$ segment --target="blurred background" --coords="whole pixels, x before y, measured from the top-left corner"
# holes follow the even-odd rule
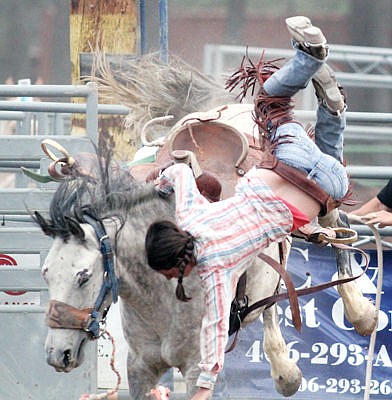
[[[246,46],[289,49],[290,44],[284,21],[287,16],[298,15],[308,15],[312,20],[313,24],[322,27],[330,44],[392,48],[392,0],[330,0],[326,1],[312,0],[281,0],[277,1],[261,0],[168,0],[168,44],[170,53],[178,55],[190,64],[203,71],[205,61],[204,54],[205,44],[234,45],[243,46],[244,52]],[[9,79],[30,78],[33,83],[39,78],[48,84],[70,84],[69,14],[70,0],[0,0],[1,7],[0,20],[0,79],[2,83]],[[391,89],[378,89],[375,95],[372,90],[367,90],[364,95],[353,92],[350,101],[350,110],[387,112],[391,110]],[[155,51],[158,47],[158,0],[147,0],[147,51]],[[391,57],[388,66],[383,66],[385,73],[391,74]]]

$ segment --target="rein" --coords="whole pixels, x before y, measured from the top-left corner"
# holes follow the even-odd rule
[[[288,299],[291,307],[292,312],[293,324],[296,329],[301,332],[301,326],[302,326],[298,302],[298,297],[315,293],[328,288],[350,282],[359,278],[366,273],[369,265],[369,259],[366,253],[361,249],[355,247],[351,247],[343,243],[334,243],[333,246],[345,250],[359,251],[363,255],[366,261],[366,265],[363,271],[358,275],[340,279],[301,289],[295,289],[290,277],[285,269],[276,261],[271,257],[265,254],[261,253],[257,256],[267,263],[279,274],[286,284],[287,292],[276,294],[273,295],[260,300],[242,309],[240,314],[241,322],[245,319],[247,315],[258,308],[265,306],[270,306],[276,302],[281,300]]]
[[[260,307],[271,305],[276,302],[284,299],[288,299],[292,310],[293,324],[299,332],[301,329],[301,321],[297,297],[311,294],[338,285],[350,282],[359,278],[367,271],[369,264],[369,258],[365,252],[362,249],[351,247],[341,243],[335,243],[334,246],[345,250],[359,251],[365,258],[366,264],[364,269],[360,274],[346,278],[342,278],[301,289],[295,289],[288,275],[285,275],[285,271],[280,264],[266,254],[259,254],[258,257],[265,261],[279,273],[284,281],[288,290],[287,292],[273,295],[256,302],[247,308],[242,315],[243,319],[251,312]]]
[[[90,334],[92,339],[97,339],[100,335],[100,326],[104,321],[110,305],[103,310],[101,309],[110,293],[112,297],[111,303],[116,303],[118,299],[118,295],[119,289],[118,280],[115,274],[114,261],[114,257],[111,244],[103,223],[87,214],[84,214],[84,219],[94,230],[100,246],[100,251],[103,258],[103,263],[104,273],[102,286],[93,307],[81,310],[62,302],[55,300],[50,300],[48,311],[46,317],[46,323],[50,328],[61,329],[76,329],[85,331]]]

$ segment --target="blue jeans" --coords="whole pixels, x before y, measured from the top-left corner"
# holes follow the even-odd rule
[[[297,123],[287,123],[278,127],[275,134],[276,138],[289,136],[289,144],[284,140],[279,145],[279,139],[274,155],[280,160],[307,173],[309,178],[314,180],[330,195],[335,199],[341,199],[348,191],[348,179],[346,171],[341,162],[343,155],[343,135],[346,124],[344,112],[340,115],[333,115],[324,105],[319,104],[317,112],[317,120],[315,128],[315,144],[309,137],[301,125]],[[313,76],[320,68],[325,63],[298,49],[294,57],[264,83],[264,88],[269,95],[276,96],[293,96],[300,90],[305,88]]]

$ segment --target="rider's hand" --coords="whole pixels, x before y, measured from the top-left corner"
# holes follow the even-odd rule
[[[207,400],[211,399],[212,394],[212,390],[211,389],[203,388],[199,388],[198,390],[192,398],[191,400]]]

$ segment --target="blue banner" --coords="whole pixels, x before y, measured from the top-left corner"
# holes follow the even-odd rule
[[[297,400],[308,399],[350,399],[363,399],[369,341],[370,337],[363,337],[356,333],[350,323],[344,317],[343,304],[335,287],[310,295],[299,298],[302,321],[302,332],[298,333],[293,326],[288,301],[283,301],[278,304],[280,326],[288,347],[290,356],[297,361],[303,375],[302,383],[299,390],[292,398]],[[275,390],[269,366],[262,348],[263,330],[261,322],[257,321],[241,331],[236,349],[226,355],[225,368],[223,376],[225,383],[224,398],[269,399],[284,398]],[[384,251],[384,273],[383,290],[373,362],[370,399],[392,399],[392,267],[392,251]],[[315,285],[337,278],[335,255],[334,250],[329,247],[320,247],[303,242],[295,242],[289,258],[288,269],[296,287],[302,286],[305,282]],[[375,300],[378,269],[376,251],[365,251],[370,257],[370,265],[366,274],[356,281],[364,295]],[[365,263],[362,255],[352,253],[352,264],[354,276],[361,273]]]

